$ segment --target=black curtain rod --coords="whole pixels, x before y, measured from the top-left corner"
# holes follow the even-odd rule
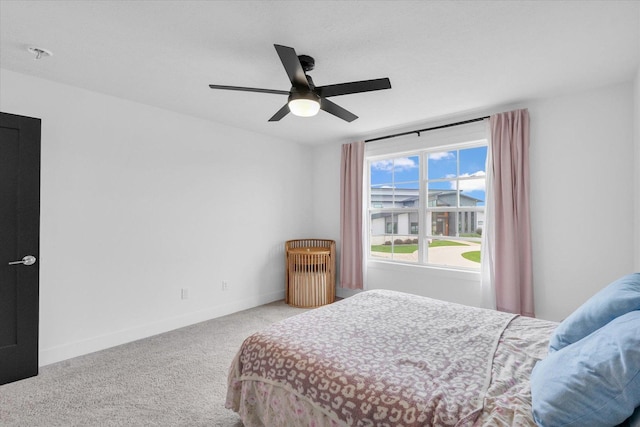
[[[419,137],[422,131],[423,132],[446,128],[461,125],[475,122],[482,121],[489,118],[489,116],[486,116],[477,118],[458,122],[449,124],[443,125],[422,129],[404,132],[402,133],[394,134],[366,140],[364,141],[365,143],[387,139],[413,134],[416,133]]]

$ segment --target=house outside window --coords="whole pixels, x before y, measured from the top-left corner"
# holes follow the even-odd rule
[[[410,225],[410,234],[415,235],[413,234],[417,235],[419,230],[418,223],[416,222],[412,222]]]
[[[485,182],[487,147],[486,139],[423,148],[407,152],[376,156],[367,156],[368,184],[368,257],[372,260],[458,269],[478,270],[480,266],[482,225],[484,224]]]

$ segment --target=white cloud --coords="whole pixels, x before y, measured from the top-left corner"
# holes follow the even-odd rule
[[[484,179],[486,175],[484,171],[478,171],[471,174],[463,174],[459,177],[464,178],[483,178],[481,179],[474,179],[455,181],[451,181],[451,188],[455,190],[457,182],[459,182],[460,190],[469,192],[478,190],[483,191],[485,190],[485,184],[486,180]]]
[[[371,167],[374,169],[382,171],[389,172],[395,169],[395,171],[400,171],[413,169],[418,167],[418,164],[411,158],[404,157],[402,158],[397,158],[393,160],[381,160],[376,162],[372,162]]]
[[[454,153],[449,151],[450,152],[441,152],[433,153],[429,154],[429,159],[438,161],[436,160],[450,159],[455,158],[455,154]]]
[[[485,178],[486,174],[485,171],[480,170],[471,174],[467,173],[466,174],[462,174],[461,177],[467,178],[465,177],[481,178]]]

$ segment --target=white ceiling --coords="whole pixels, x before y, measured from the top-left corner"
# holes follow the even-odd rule
[[[289,140],[310,144],[380,135],[388,131],[468,112],[632,80],[640,62],[640,1],[226,1],[0,1],[0,67],[7,69]],[[208,83],[288,90],[290,85],[273,43],[294,47],[298,53],[315,57],[316,67],[311,73],[317,86],[389,76],[393,89],[336,97],[331,100],[361,117],[350,124],[324,112],[310,119],[288,115],[278,123],[267,121],[286,101],[285,95],[210,90]],[[51,50],[55,56],[37,61],[26,49],[33,45]]]

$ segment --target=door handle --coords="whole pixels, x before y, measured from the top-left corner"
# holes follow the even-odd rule
[[[21,259],[23,260],[10,262],[7,264],[12,265],[17,265],[21,264],[29,266],[30,265],[34,264],[36,261],[36,257],[35,257],[31,255],[27,255]]]

